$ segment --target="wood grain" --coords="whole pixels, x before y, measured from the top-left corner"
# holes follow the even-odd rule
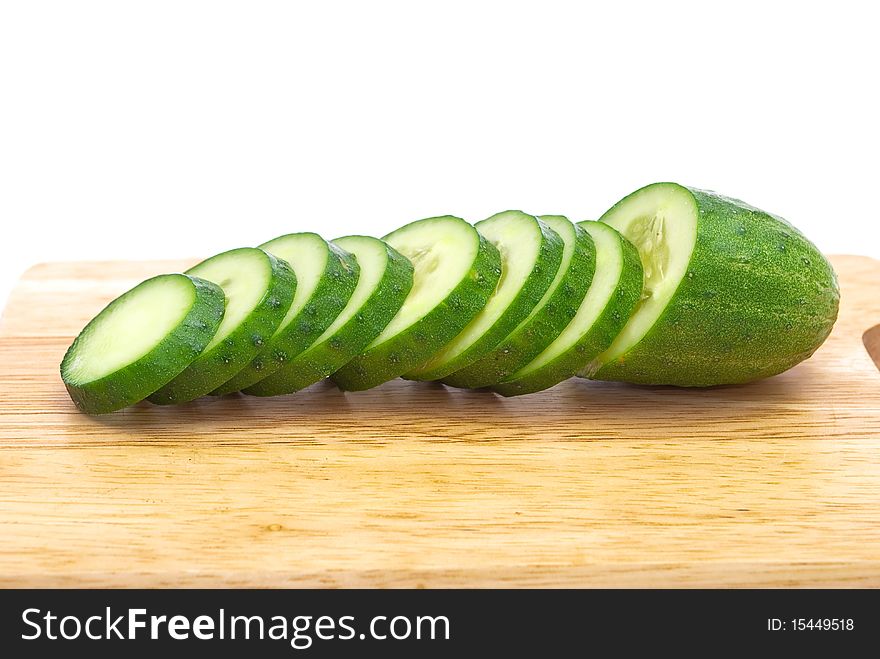
[[[514,399],[398,380],[366,393],[344,394],[324,382],[296,395],[266,400],[234,396],[167,409],[143,404],[106,417],[90,418],[77,412],[66,395],[56,369],[73,335],[110,299],[147,276],[185,267],[183,262],[42,264],[27,272],[12,295],[0,325],[0,586],[880,586],[880,375],[865,346],[880,335],[865,331],[880,322],[880,262],[860,257],[836,257],[843,295],[840,319],[830,339],[813,358],[785,374],[751,385],[692,391],[570,381],[540,394]]]

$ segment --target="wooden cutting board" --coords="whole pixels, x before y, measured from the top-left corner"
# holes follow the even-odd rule
[[[11,296],[0,329],[0,586],[880,586],[880,376],[865,344],[880,356],[880,326],[863,338],[865,331],[880,322],[880,262],[865,257],[834,257],[843,295],[840,319],[830,339],[813,358],[781,376],[750,385],[701,390],[638,387],[573,380],[540,394],[514,399],[398,380],[368,392],[344,394],[325,382],[297,395],[270,399],[235,396],[166,409],[145,404],[93,419],[75,411],[58,377],[58,363],[74,335],[108,301],[143,278],[190,265],[182,262],[40,264],[26,273]]]

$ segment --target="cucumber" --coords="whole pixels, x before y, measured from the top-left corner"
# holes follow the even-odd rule
[[[110,303],[85,327],[66,352],[60,367],[62,379],[72,400],[79,409],[90,414],[103,414],[118,410],[142,400],[177,376],[201,354],[219,327],[224,314],[224,293],[215,283],[182,274],[167,274],[148,279]]]
[[[838,314],[839,292],[835,272],[816,247],[784,219],[724,196],[671,183],[657,183],[628,195],[602,216],[601,221],[619,230],[638,247],[645,270],[645,295],[634,315],[611,346],[583,369],[583,376],[604,380],[622,380],[634,383],[701,386],[742,383],[778,374],[810,356],[827,337]]]
[[[274,373],[243,391],[248,395],[267,396],[293,393],[328,376],[346,364],[379,335],[399,310],[413,284],[413,266],[405,257],[381,240],[365,236],[346,236],[332,242],[355,256],[360,268],[360,275],[353,294],[344,310],[310,347]]]
[[[297,286],[292,303],[277,329],[254,358],[232,378],[211,393],[217,395],[231,393],[251,386],[283,367],[317,340],[343,310],[354,291],[359,275],[359,267],[354,256],[334,245],[330,244],[317,234],[305,232],[285,235],[263,244],[260,248],[289,263],[295,273]]]
[[[558,337],[531,362],[508,378],[492,387],[495,391],[505,396],[514,396],[547,389],[573,376],[587,363],[609,346],[628,320],[641,296],[643,273],[637,249],[620,234],[607,225],[588,221],[577,224],[589,233],[595,243],[596,253],[595,273],[589,289],[575,316]]]
[[[497,287],[483,309],[454,340],[432,356],[426,364],[405,374],[406,379],[430,381],[443,378],[469,365],[497,347],[529,314],[543,297],[556,276],[563,256],[564,246],[562,239],[551,229],[534,217],[520,211],[504,211],[476,224],[475,228],[500,251],[502,263],[502,273]]]
[[[591,283],[595,269],[595,245],[588,232],[561,216],[540,216],[541,220],[560,236],[564,244],[563,257],[555,278],[545,294],[526,319],[493,350],[481,359],[443,379],[444,384],[464,388],[478,388],[491,386],[508,377],[526,365],[546,348],[564,329],[576,314]]]
[[[287,263],[258,248],[239,248],[216,255],[191,268],[186,273],[212,282],[222,287],[226,300],[225,313],[219,328],[201,354],[180,374],[147,399],[155,404],[170,404],[186,402],[207,394],[226,382],[248,364],[278,327],[291,305],[296,287],[295,274]]]
[[[414,267],[413,285],[401,308],[388,325],[363,352],[330,377],[342,390],[365,390],[399,376],[423,364],[440,349],[455,338],[483,308],[497,285],[501,272],[501,259],[497,249],[470,224],[457,217],[443,216],[413,222],[385,236],[384,240],[411,261]]]

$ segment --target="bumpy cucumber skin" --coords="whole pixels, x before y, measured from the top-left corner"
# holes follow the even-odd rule
[[[571,348],[537,370],[521,378],[503,381],[493,386],[493,390],[504,396],[509,397],[542,391],[576,375],[584,365],[608,348],[627,322],[641,297],[643,284],[643,269],[637,249],[622,235],[615,231],[619,240],[623,261],[619,280],[605,308],[590,328]]]
[[[292,302],[296,286],[295,273],[287,262],[265,252],[270,264],[271,273],[269,286],[264,296],[243,322],[220,343],[203,353],[179,375],[148,398],[150,402],[160,405],[176,404],[190,401],[207,394],[230,379],[252,360],[279,325]],[[230,250],[226,255],[240,250]]]
[[[268,377],[243,391],[247,394],[257,396],[281,395],[296,392],[332,374],[365,349],[384,329],[400,309],[412,286],[414,269],[409,260],[384,242],[388,260],[385,271],[378,286],[355,315],[326,340],[307,349],[285,366]]]
[[[573,225],[575,235],[574,250],[566,272],[553,293],[535,315],[524,321],[502,342],[491,352],[481,359],[443,379],[442,383],[459,388],[482,388],[497,384],[531,362],[536,357],[559,335],[575,315],[588,290],[594,274],[596,264],[595,245],[591,237],[583,228]]]
[[[225,308],[225,297],[222,289],[212,282],[186,275],[176,274],[156,277],[141,284],[163,277],[185,277],[191,281],[195,289],[195,299],[191,308],[180,324],[149,352],[136,361],[117,371],[95,381],[81,385],[72,384],[65,378],[66,365],[76,352],[79,336],[71,345],[61,363],[61,374],[68,392],[76,407],[87,414],[98,415],[113,412],[139,402],[174,378],[200,355],[219,327]],[[93,319],[80,335],[87,332]]]
[[[359,268],[355,256],[328,242],[329,253],[326,267],[316,288],[308,301],[282,332],[272,337],[252,361],[229,381],[210,393],[217,395],[222,395],[239,391],[251,386],[280,369],[305,350],[325,331],[345,307],[355,288],[359,274]]]
[[[703,190],[688,188],[698,209],[696,243],[685,276],[662,314],[641,340],[620,358],[584,375],[594,379],[620,381],[649,385],[706,386],[743,383],[779,374],[812,355],[829,335],[838,314],[839,292],[837,278],[829,262],[808,239],[784,219],[755,208],[743,202]]]
[[[478,233],[479,245],[478,252],[470,272],[450,293],[443,301],[417,322],[397,335],[359,355],[330,377],[341,390],[356,391],[369,389],[397,377],[426,362],[435,353],[455,338],[474,317],[480,312],[495,289],[501,274],[501,258],[497,248]]]
[[[451,359],[438,364],[429,363],[404,375],[405,379],[424,381],[439,380],[448,376],[480,359],[495,348],[526,318],[547,290],[555,277],[562,259],[564,244],[558,234],[542,222],[537,221],[541,236],[541,244],[534,268],[510,305],[485,333],[462,352]],[[474,226],[479,231],[480,222]]]

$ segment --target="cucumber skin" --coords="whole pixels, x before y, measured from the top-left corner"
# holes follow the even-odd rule
[[[421,319],[400,333],[368,351],[359,355],[330,377],[341,390],[356,391],[369,389],[397,377],[426,362],[434,354],[454,339],[483,308],[497,285],[501,272],[501,257],[496,247],[478,233],[479,245],[478,252],[470,272],[450,293],[445,299]]]
[[[359,274],[359,267],[353,255],[328,242],[329,250],[327,264],[319,282],[311,297],[280,335],[273,336],[260,353],[243,369],[228,382],[213,391],[211,395],[223,395],[239,391],[251,386],[280,369],[287,363],[308,348],[329,326],[345,307],[355,288]]]
[[[489,329],[486,333],[453,359],[429,368],[420,368],[405,374],[404,378],[409,380],[428,381],[440,380],[468,366],[496,348],[529,314],[546,292],[555,277],[562,259],[563,243],[558,234],[543,223],[539,221],[539,229],[542,235],[541,247],[534,268],[510,305]],[[479,223],[475,227],[479,231]]]
[[[152,350],[136,361],[121,369],[98,380],[79,386],[64,382],[67,390],[76,407],[87,414],[96,415],[109,413],[137,403],[174,378],[199,356],[218,329],[225,310],[225,295],[220,287],[209,281],[186,275],[180,275],[192,280],[195,288],[195,300],[192,307],[181,323]],[[69,348],[61,364],[61,373],[64,380],[65,365],[75,352],[78,337]],[[120,381],[134,383],[134,388],[147,393],[137,394],[120,391]]]
[[[705,386],[743,383],[781,373],[810,356],[827,339],[838,313],[839,289],[834,269],[814,245],[787,221],[742,202],[703,190],[688,188],[698,209],[696,244],[685,276],[664,311],[642,339],[621,358],[583,375],[593,379],[621,381],[650,385]]]
[[[230,379],[249,363],[275,331],[292,303],[296,286],[296,278],[290,264],[266,252],[272,271],[270,283],[265,295],[247,318],[219,344],[204,352],[177,377],[147,398],[150,402],[160,405],[176,404],[190,401],[207,394]]]
[[[244,390],[245,394],[257,396],[281,395],[296,392],[332,374],[365,349],[384,329],[399,310],[412,287],[414,269],[409,260],[389,245],[385,244],[389,260],[379,285],[354,316],[320,345],[310,347],[284,367],[263,380]]]
[[[520,326],[489,354],[465,368],[443,379],[444,384],[460,388],[482,388],[497,384],[531,362],[536,357],[561,333],[575,315],[588,290],[594,274],[596,265],[595,245],[590,235],[579,226],[573,224],[575,231],[575,246],[568,269],[555,291],[536,315]]]
[[[616,230],[620,242],[623,260],[620,279],[605,308],[585,335],[568,350],[536,371],[520,379],[503,381],[491,388],[497,393],[509,397],[542,391],[576,375],[584,365],[608,348],[629,320],[641,297],[643,285],[643,267],[636,247]]]

